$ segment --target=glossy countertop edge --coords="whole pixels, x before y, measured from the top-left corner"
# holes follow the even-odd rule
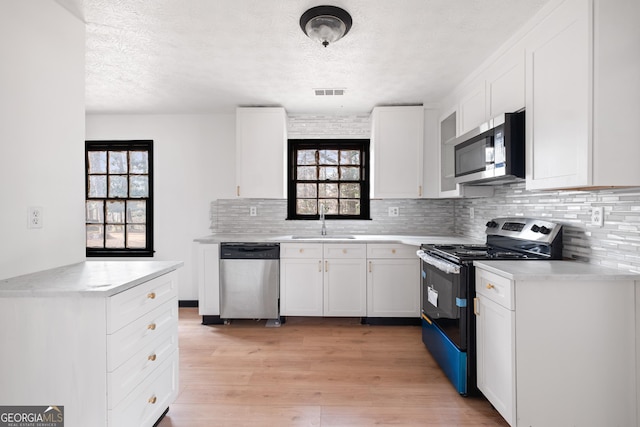
[[[349,235],[355,238],[332,238],[331,233],[325,237],[309,235],[307,238],[305,233],[298,233],[293,235],[273,234],[256,234],[226,233],[224,234],[214,234],[195,239],[194,242],[205,244],[215,244],[227,242],[251,242],[262,243],[266,242],[289,243],[396,243],[410,245],[418,247],[423,244],[473,244],[484,243],[484,241],[467,237],[447,235],[402,235],[394,234],[384,235],[340,233],[340,236]],[[299,238],[295,239],[292,237],[300,235],[306,236],[301,239]]]
[[[0,298],[17,297],[50,297],[69,296],[92,297],[109,297],[177,269],[185,264],[181,261],[149,261],[133,260],[131,261],[86,261],[45,270],[11,278],[0,280]]]
[[[544,281],[548,280],[561,281],[583,280],[588,281],[602,280],[615,281],[619,280],[634,281],[640,281],[640,274],[635,273],[578,261],[566,260],[544,261],[546,260],[514,261],[486,261],[474,261],[474,266],[478,267],[512,280],[531,281]]]

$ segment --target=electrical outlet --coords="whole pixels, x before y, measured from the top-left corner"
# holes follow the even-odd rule
[[[600,206],[598,207],[592,207],[591,214],[591,225],[594,226],[602,227],[604,224],[604,207]]]
[[[399,207],[389,207],[388,212],[388,216],[392,217],[396,217],[399,216]]]
[[[253,206],[251,206],[250,209],[250,216],[257,216],[257,207]]]
[[[28,207],[28,228],[34,229],[43,227],[43,207]]]

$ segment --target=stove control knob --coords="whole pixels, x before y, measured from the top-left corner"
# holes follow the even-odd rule
[[[540,232],[545,235],[550,234],[551,231],[552,230],[544,226],[543,226],[541,227],[540,228]]]
[[[494,228],[498,226],[498,223],[494,221],[490,221],[486,223],[486,227],[490,228]]]
[[[538,232],[540,231],[540,227],[534,224],[531,228],[532,231],[537,233]]]

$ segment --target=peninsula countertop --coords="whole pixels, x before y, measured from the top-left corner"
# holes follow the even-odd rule
[[[73,294],[84,297],[109,297],[184,266],[182,261],[145,261],[133,260],[131,261],[87,261],[32,273],[7,279],[0,280],[0,298],[11,297],[55,297]]]

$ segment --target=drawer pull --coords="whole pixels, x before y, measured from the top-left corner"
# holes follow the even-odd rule
[[[486,285],[486,289],[494,289],[495,287],[495,286],[489,283]]]
[[[393,255],[394,254],[396,253],[396,249],[392,249],[391,251]]]
[[[152,323],[148,325],[147,329],[150,330],[155,330],[156,328],[156,324],[154,323]]]
[[[149,361],[155,361],[157,357],[156,354],[151,354],[153,355],[149,355],[148,358]]]
[[[150,292],[152,293],[148,293],[147,296],[148,299],[155,299],[156,295],[154,292]]]
[[[157,398],[158,397],[154,396],[148,399],[148,403],[155,404],[157,400]]]
[[[300,251],[298,252],[303,253],[304,251],[304,249],[302,248],[298,250]]]

